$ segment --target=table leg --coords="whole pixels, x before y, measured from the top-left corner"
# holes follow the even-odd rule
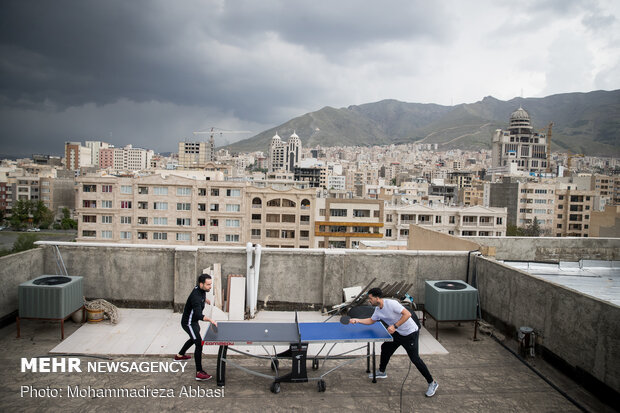
[[[374,341],[372,345],[373,349],[372,347],[373,369],[373,378],[372,382],[375,383],[377,382],[376,377],[376,355],[375,348],[375,344]]]
[[[62,319],[61,322],[61,340],[64,340],[64,319]]]
[[[20,338],[20,319],[18,315],[16,318],[17,334],[17,338]]]
[[[436,327],[435,336],[436,340],[438,340],[438,321],[436,320],[435,319],[436,323]]]
[[[370,373],[370,343],[371,342],[367,343],[367,358],[366,356],[367,362],[367,368],[366,373]]]
[[[221,387],[225,385],[225,378],[226,362],[225,362],[228,346],[220,346],[218,353],[217,365],[216,374],[217,385]]]

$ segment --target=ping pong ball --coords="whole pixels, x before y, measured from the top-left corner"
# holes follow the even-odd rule
[[[268,333],[268,329],[265,329],[265,333]]]

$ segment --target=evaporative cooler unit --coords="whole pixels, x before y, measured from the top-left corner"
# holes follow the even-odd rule
[[[437,321],[436,338],[438,335],[438,322],[443,321],[476,321],[475,326],[474,337],[476,336],[477,324],[477,320],[478,290],[465,282],[458,280],[442,280],[438,281],[425,281],[425,298],[424,311]]]
[[[18,336],[19,338],[19,319],[36,319],[61,321],[62,336],[64,339],[64,320],[71,316],[74,312],[83,307],[84,303],[83,286],[83,277],[79,276],[58,276],[44,275],[35,279],[22,283],[18,287],[19,315],[17,320]]]

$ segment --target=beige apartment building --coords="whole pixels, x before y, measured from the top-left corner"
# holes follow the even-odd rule
[[[564,189],[560,189],[556,191],[555,225],[554,234],[557,237],[589,237],[590,215],[592,214],[595,191],[588,191]]]
[[[383,238],[382,227],[383,229],[384,205],[384,200],[357,199],[335,198],[317,198],[315,209],[316,220],[314,223],[315,247],[320,248],[357,248],[361,240],[375,240]]]
[[[519,183],[517,222],[517,226],[524,227],[531,225],[534,219],[537,220],[543,235],[551,235],[554,231],[554,219],[556,196],[556,184],[551,181],[548,183],[528,181]]]
[[[467,207],[411,205],[405,206],[385,206],[385,224],[384,231],[385,239],[392,240],[408,240],[410,224],[414,224],[432,230],[458,236],[506,236],[507,208],[493,208],[478,206]]]
[[[243,245],[250,242],[272,247],[310,247],[312,241],[313,205],[316,199],[315,190],[256,188],[245,182],[215,181],[172,175],[153,175],[138,177],[82,177],[77,179],[76,212],[78,223],[78,241],[114,242],[177,245]]]

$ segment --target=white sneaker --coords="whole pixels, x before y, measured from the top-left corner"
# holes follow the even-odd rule
[[[438,387],[438,383],[435,381],[434,381],[428,385],[428,388],[425,394],[428,397],[432,397],[435,393]]]
[[[387,374],[384,372],[379,371],[381,370],[377,370],[376,373],[376,378],[387,378]],[[368,377],[372,379],[373,378],[373,374],[371,372]]]

